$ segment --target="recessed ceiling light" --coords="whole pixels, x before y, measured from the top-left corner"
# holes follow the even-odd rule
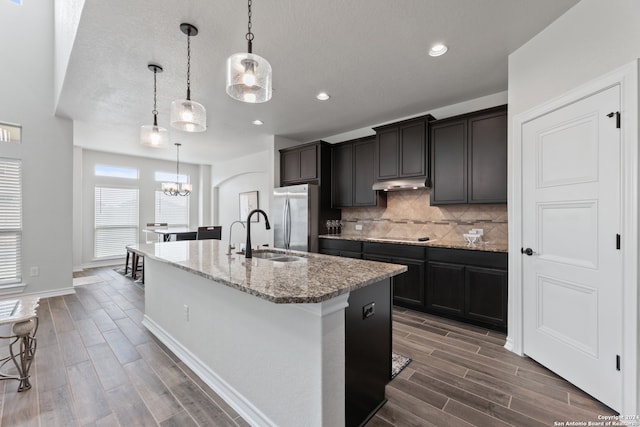
[[[324,101],[329,99],[330,97],[330,95],[325,92],[321,92],[317,94],[316,98],[319,100]]]
[[[262,121],[257,119],[257,120],[252,121],[252,124],[256,125],[260,126],[258,125],[262,125],[265,123]]]
[[[433,57],[435,57],[440,56],[444,54],[448,51],[448,47],[445,45],[440,43],[432,46],[429,51],[429,55]]]

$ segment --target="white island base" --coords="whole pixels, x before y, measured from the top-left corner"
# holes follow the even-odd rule
[[[245,419],[252,426],[341,426],[345,425],[345,309],[350,294],[344,294],[320,303],[302,304],[276,304],[154,259],[147,257],[145,261],[145,315],[143,324]]]

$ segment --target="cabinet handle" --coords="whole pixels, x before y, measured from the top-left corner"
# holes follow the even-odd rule
[[[529,256],[531,256],[537,252],[534,251],[530,248],[521,248],[521,253],[525,254]]]

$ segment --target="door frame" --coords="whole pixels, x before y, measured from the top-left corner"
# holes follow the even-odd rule
[[[508,163],[508,228],[509,236],[508,333],[505,348],[523,357],[523,326],[523,264],[521,250],[523,246],[522,231],[523,200],[522,195],[523,127],[526,123],[569,104],[616,85],[620,86],[621,102],[620,107],[621,115],[621,225],[623,268],[622,276],[623,284],[621,305],[623,317],[621,368],[623,373],[622,382],[622,414],[638,414],[640,407],[638,400],[640,395],[638,334],[640,319],[638,315],[638,255],[639,225],[638,206],[640,199],[638,195],[638,142],[639,136],[638,121],[639,59],[591,81],[512,118],[511,123]]]

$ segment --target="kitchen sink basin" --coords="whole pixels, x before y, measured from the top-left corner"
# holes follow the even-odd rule
[[[255,250],[252,254],[253,258],[271,259],[285,256],[286,255],[281,253],[265,252],[257,252]]]
[[[290,262],[299,261],[305,258],[300,256],[289,255],[280,252],[260,251],[253,251],[251,255],[255,258],[259,258],[276,262]]]
[[[303,257],[295,256],[281,256],[277,257],[270,257],[266,259],[268,259],[275,262],[290,262],[299,261],[304,259]]]

